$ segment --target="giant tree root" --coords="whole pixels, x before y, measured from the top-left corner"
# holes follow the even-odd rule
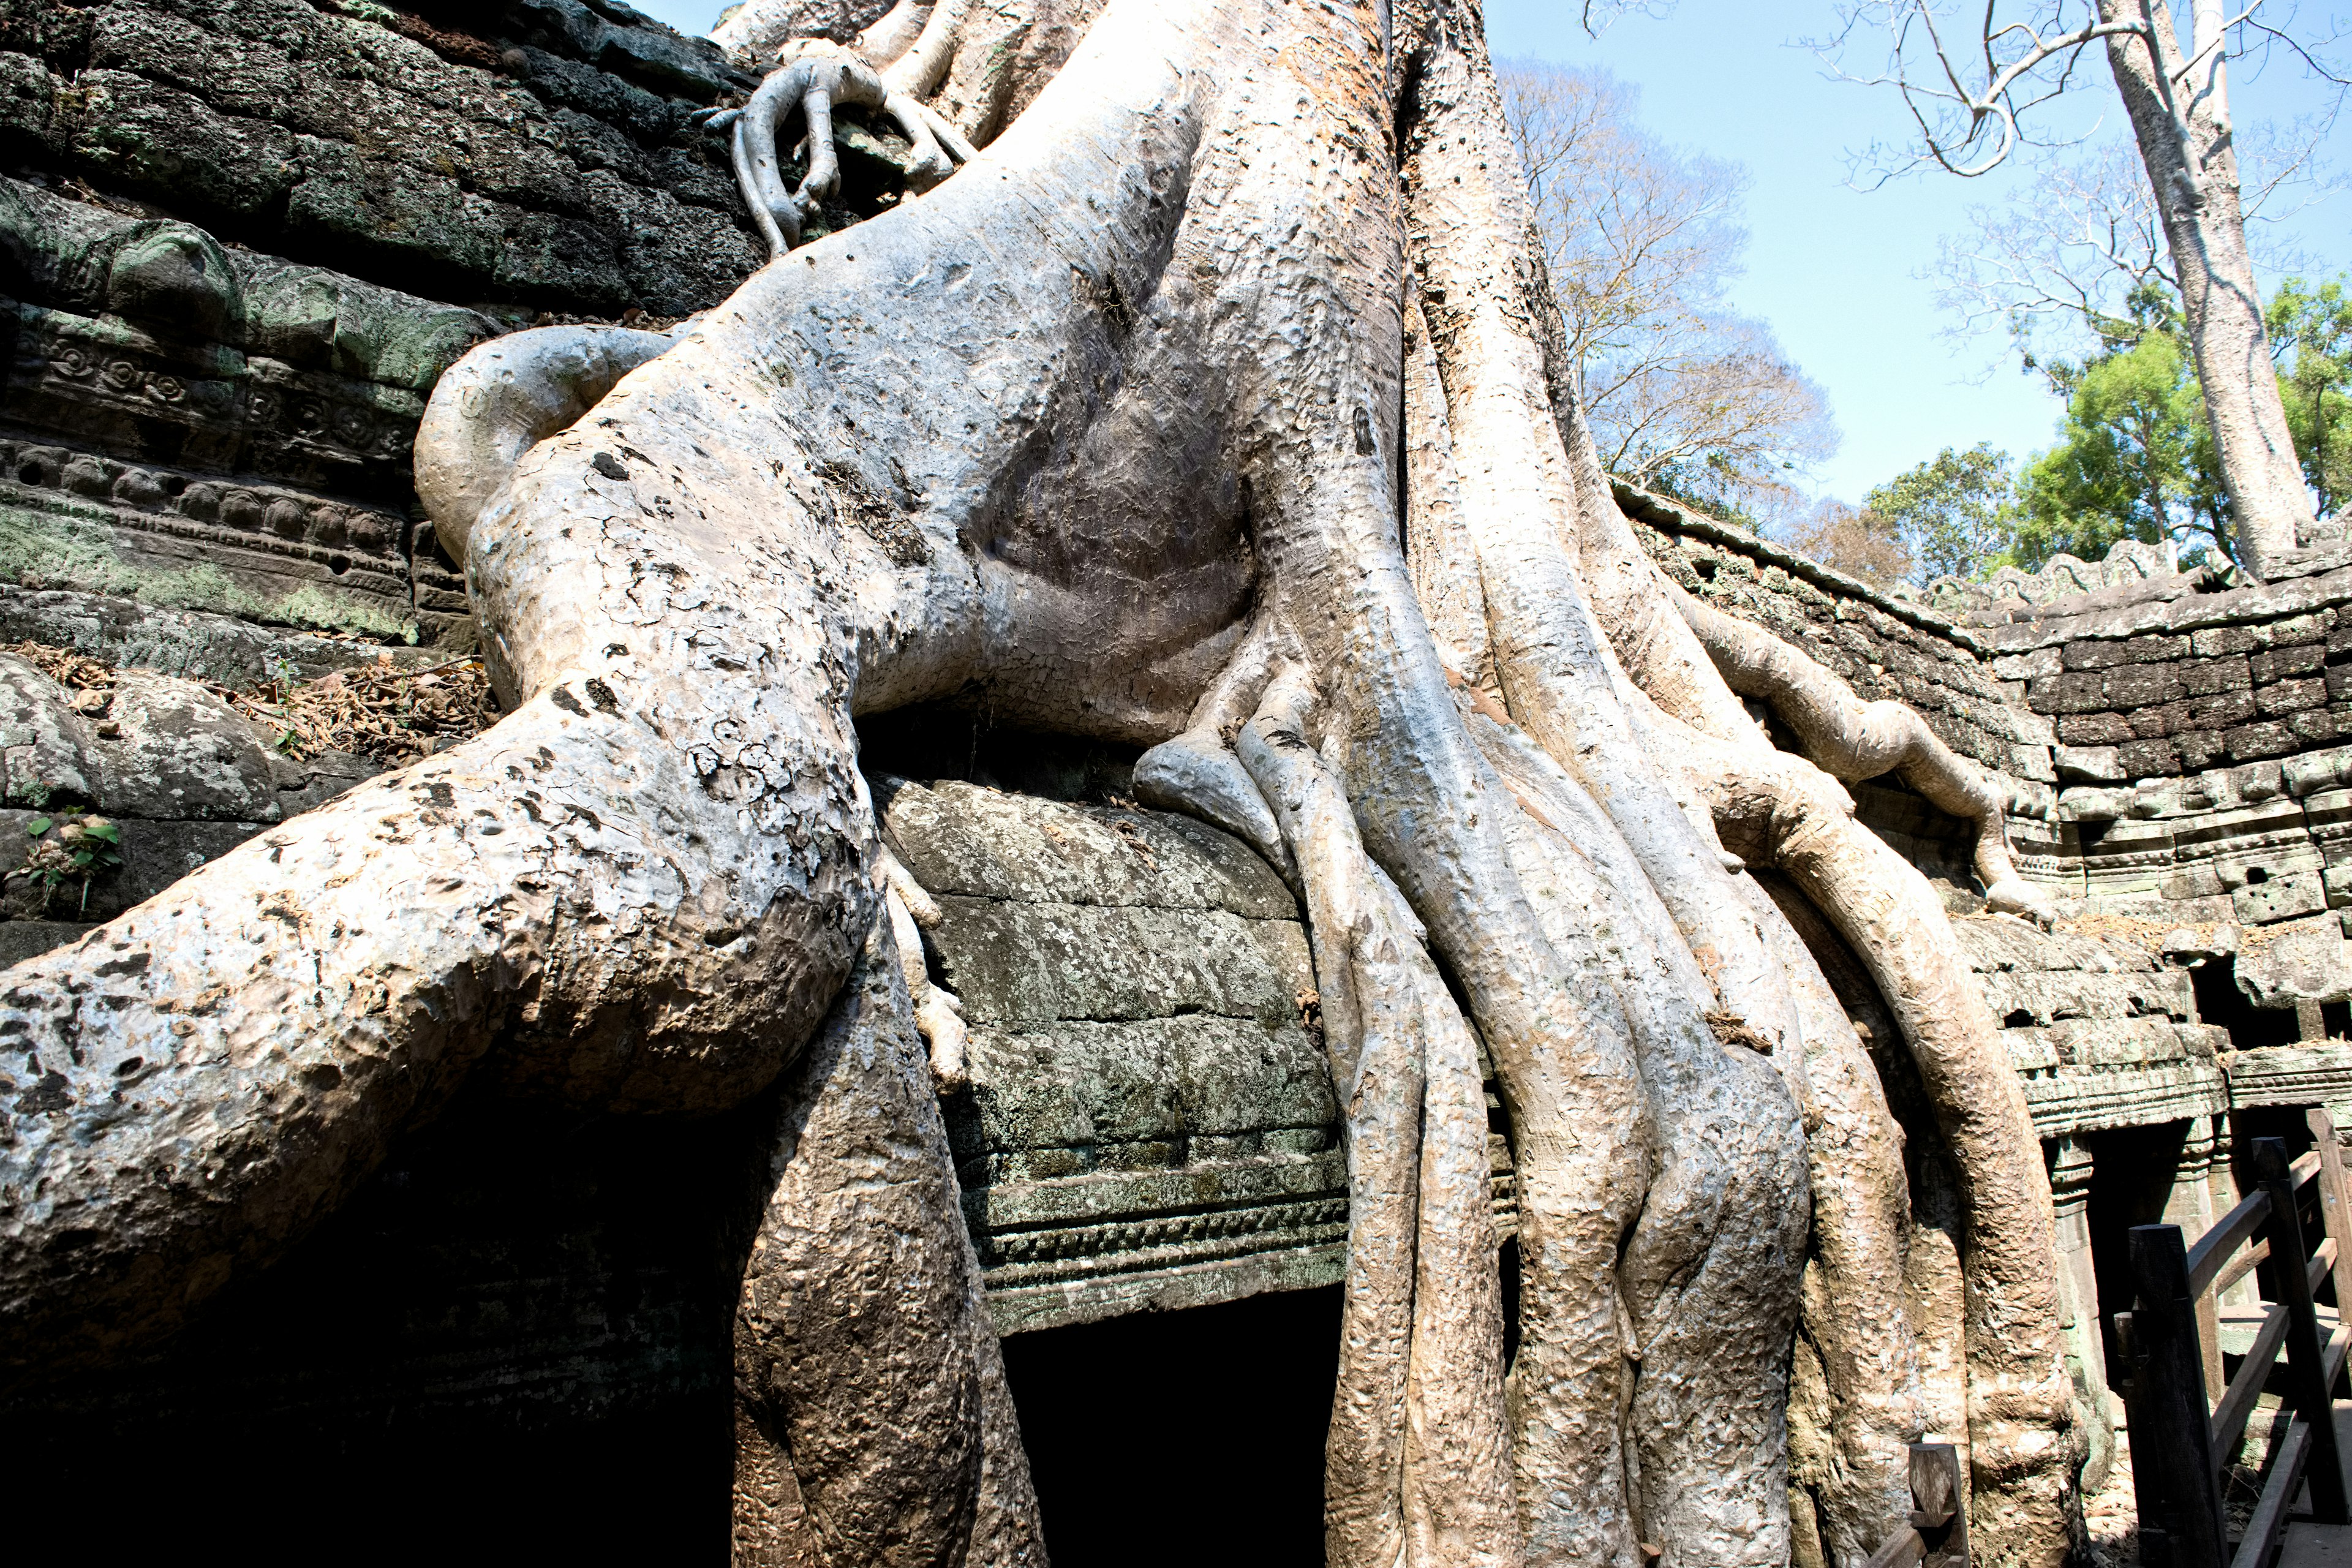
[[[2048,918],[2048,897],[2020,878],[2007,841],[2006,815],[2017,804],[2011,790],[1991,774],[1954,754],[1915,710],[1894,700],[1862,702],[1844,681],[1813,659],[1754,626],[1726,615],[1670,584],[1660,583],[1734,692],[1764,700],[1793,731],[1811,759],[1834,778],[1853,783],[1894,772],[1940,809],[1976,825],[1975,863],[1990,910]]]
[[[942,1121],[888,923],[879,922],[824,1026],[782,1083],[766,1196],[736,1317],[735,1563],[740,1568],[828,1563],[1014,1565],[1045,1563],[1025,1461],[995,1334],[988,1323]]]
[[[1815,1243],[1817,1345],[1841,1310],[1867,1320],[1822,1357],[1855,1479],[1822,1490],[1838,1553],[1885,1536],[1886,1445],[1906,1429],[1880,1105],[1718,839],[1785,867],[1874,967],[1949,1126],[1969,1200],[1979,1540],[1991,1561],[2045,1563],[2063,1535],[2065,1414],[2038,1379],[2056,1327],[2026,1221],[2041,1171],[1924,882],[1854,839],[1758,743],[1680,747],[1680,721],[1738,708],[1675,614],[1648,616],[1691,700],[1658,715],[1613,644],[1630,574],[1593,603],[1580,574],[1585,489],[1548,403],[1499,104],[1468,5],[1302,5],[1273,0],[1114,0],[1042,92],[1072,5],[941,3],[891,70],[978,140],[999,108],[1036,101],[961,175],[855,230],[794,250],[511,468],[456,475],[469,585],[513,715],[488,735],[272,832],[70,950],[11,972],[0,1023],[40,1087],[18,1093],[0,1242],[10,1357],[118,1354],[288,1246],[469,1069],[587,1106],[694,1111],[740,1103],[789,1069],[803,1143],[779,1165],[743,1316],[745,1555],[1016,1556],[1034,1529],[1005,1441],[970,1261],[919,1104],[924,1070],[895,962],[851,715],[974,692],[998,720],[1172,751],[1142,774],[1261,842],[1306,891],[1350,1143],[1351,1291],[1329,1466],[1333,1556],[1352,1563],[1775,1564],[1789,1556],[1783,1410],[1811,1218],[1848,1230]],[[1473,1026],[1510,1111],[1521,1205],[1520,1351],[1501,1379]],[[886,1375],[862,1384],[838,1313],[887,1331]],[[1853,1181],[1804,1189],[1843,1137],[1870,1148]],[[922,1342],[893,1304],[901,1289],[949,1328]],[[886,1149],[837,1119],[856,1110],[909,1135]]]

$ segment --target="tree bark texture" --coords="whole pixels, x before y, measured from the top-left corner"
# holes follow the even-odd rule
[[[2067,1544],[2073,1452],[2042,1168],[2020,1093],[1935,898],[1818,767],[1769,748],[1617,512],[1573,403],[1556,409],[1523,191],[1474,5],[1223,0],[940,1],[921,24],[882,17],[871,67],[984,148],[935,190],[778,258],[667,346],[524,334],[479,349],[438,394],[418,468],[468,582],[508,718],[488,734],[299,818],[0,985],[0,1034],[31,1074],[1,1155],[0,1281],[9,1366],[122,1354],[291,1244],[471,1071],[581,1106],[690,1114],[783,1086],[770,1188],[739,1315],[738,1559],[830,1563],[1037,1561],[1035,1516],[926,1081],[947,1005],[914,994],[852,718],[928,700],[982,700],[998,721],[1144,746],[1137,789],[1256,843],[1304,895],[1350,1164],[1349,1296],[1326,1477],[1329,1559],[1340,1564],[1858,1564],[1906,1526],[1903,1452],[1929,1416],[1920,1347],[1963,1337],[1978,1549],[1990,1563],[2056,1563]],[[1966,1303],[1919,1290],[1894,1122],[1853,1027],[1745,860],[1780,868],[1871,969],[1920,1068],[1963,1193]],[[1520,1201],[1519,1349],[1507,1370],[1475,1054],[1484,1041],[1510,1116]],[[1853,700],[1826,672],[1748,658],[1763,697],[1837,718]],[[1787,1420],[1799,1324],[1814,1420],[1792,1543]]]
[[[2178,44],[2168,6],[2150,0],[2098,0],[2102,21],[2136,23],[2147,32],[2111,35],[2106,50],[2160,213],[2231,510],[2241,562],[2257,579],[2294,553],[2315,518],[2289,430],[2244,232],[2239,174],[2219,58],[2191,79]]]

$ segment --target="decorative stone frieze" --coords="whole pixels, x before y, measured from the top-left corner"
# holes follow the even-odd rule
[[[943,910],[925,942],[938,980],[961,998],[970,1032],[971,1089],[946,1101],[950,1132],[996,1321],[1007,1332],[1338,1280],[1344,1264],[1347,1166],[1318,1026],[1309,1030],[1315,981],[1306,934],[1292,891],[1241,842],[1190,818],[1109,805],[1070,804],[949,781],[930,786],[884,782],[884,825],[897,853]]]

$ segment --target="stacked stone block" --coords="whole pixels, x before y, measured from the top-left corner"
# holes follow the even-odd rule
[[[1952,750],[2021,782],[2054,782],[2050,752],[2056,738],[2043,718],[2013,703],[1986,666],[1984,644],[1941,615],[1881,592],[1745,531],[1629,487],[1619,487],[1616,496],[1648,551],[1672,582],[1724,610],[1764,626],[1844,679],[1864,700],[1895,700],[1914,707]]]

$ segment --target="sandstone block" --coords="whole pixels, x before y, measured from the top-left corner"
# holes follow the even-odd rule
[[[2137,739],[2126,719],[2120,715],[2109,712],[2069,713],[2060,719],[2057,725],[2057,734],[2061,742],[2073,746],[2095,746],[2119,745]]]
[[[2130,776],[2123,770],[2117,749],[2114,747],[2076,747],[2062,746],[2055,749],[2052,758],[2060,780],[2069,784],[2116,784]]]
[[[2238,888],[2231,895],[2233,907],[2241,922],[2250,925],[2268,924],[2320,912],[2327,908],[2326,892],[2318,870],[2308,870]]]
[[[1994,677],[2001,680],[2022,682],[2058,675],[2063,667],[2060,649],[2056,647],[2041,647],[2022,653],[2005,655],[1993,658],[1988,667]]]
[[[2107,669],[2103,679],[2105,705],[2127,711],[2176,701],[2189,695],[2178,669],[2168,665],[2125,665]]]
[[[2273,720],[2234,728],[2224,733],[2224,743],[2229,755],[2235,761],[2278,757],[2293,752],[2298,745],[2297,736],[2285,725]]]
[[[2249,667],[2253,682],[2258,686],[2294,677],[2316,673],[2324,667],[2326,648],[2322,643],[2302,643],[2272,648],[2250,657]]]
[[[2184,683],[2189,694],[2198,697],[2210,696],[2224,691],[2248,689],[2253,683],[2250,658],[2242,653],[2192,660],[2181,670]]]
[[[2075,714],[2095,711],[2108,706],[2103,673],[2096,671],[2072,671],[2033,681],[2029,688],[2030,701],[2036,711],[2052,714]]]
[[[2199,658],[2217,658],[2233,655],[2248,655],[2268,645],[2267,639],[2258,638],[2251,628],[2238,625],[2224,625],[2197,630],[2190,635],[2191,653]]]
[[[2316,677],[2300,679],[2284,679],[2266,686],[2257,686],[2253,694],[2257,711],[2267,718],[2324,708],[2328,699],[2324,680]]]
[[[2223,730],[2248,721],[2257,715],[2251,691],[2229,690],[2189,701],[2186,722],[2194,730]]]

